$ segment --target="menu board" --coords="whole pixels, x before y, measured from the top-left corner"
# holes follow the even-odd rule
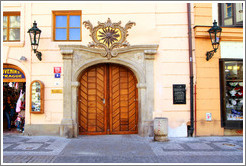
[[[173,87],[173,104],[186,104],[186,85],[184,84],[174,84]]]

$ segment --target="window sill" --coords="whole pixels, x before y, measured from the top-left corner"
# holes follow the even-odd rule
[[[66,40],[53,40],[53,42],[58,43],[75,43],[82,42],[82,40],[70,40],[72,41]]]
[[[51,41],[54,43],[58,45],[81,45],[82,41]]]
[[[24,41],[20,41],[22,42],[3,42],[3,46],[12,47],[24,47]]]
[[[225,27],[226,28],[243,28],[243,25],[223,25],[219,27],[221,27],[221,28]]]

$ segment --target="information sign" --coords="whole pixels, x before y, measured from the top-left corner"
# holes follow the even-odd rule
[[[173,104],[186,104],[186,85],[184,84],[174,84],[173,87]]]

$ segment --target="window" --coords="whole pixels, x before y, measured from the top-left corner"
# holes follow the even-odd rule
[[[15,41],[20,41],[20,12],[4,12],[3,15],[3,40],[4,42]]]
[[[220,25],[223,26],[243,26],[243,3],[224,3],[219,5],[220,15]]]
[[[222,122],[222,126],[226,128],[233,129],[241,129],[244,115],[243,106],[243,62],[242,60],[228,59],[221,59],[220,62],[220,71],[221,77],[220,81],[221,93],[221,106]]]
[[[53,33],[53,40],[56,41],[81,41],[81,11],[53,11],[53,26],[54,24]]]

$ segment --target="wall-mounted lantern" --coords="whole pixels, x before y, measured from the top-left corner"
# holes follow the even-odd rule
[[[212,58],[212,57],[217,50],[219,46],[220,42],[221,34],[222,30],[223,29],[218,26],[216,21],[214,19],[213,25],[208,31],[210,36],[211,42],[213,49],[212,51],[208,51],[206,54],[206,59],[207,61]]]
[[[41,52],[38,52],[37,50],[39,43],[41,31],[37,26],[36,20],[35,22],[34,20],[33,27],[30,29],[29,29],[27,33],[29,33],[30,37],[30,38],[32,49],[34,52],[34,54],[35,52],[37,57],[40,61],[42,60],[42,56]]]

